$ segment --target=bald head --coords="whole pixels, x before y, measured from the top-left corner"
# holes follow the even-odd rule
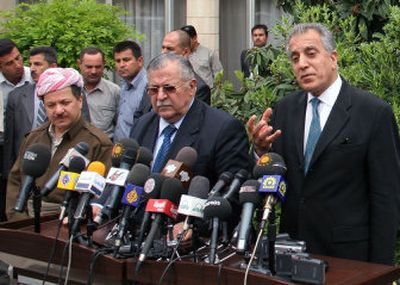
[[[163,40],[162,47],[162,52],[165,53],[172,52],[176,54],[181,55],[187,57],[190,53],[190,39],[189,35],[185,32],[181,30],[176,30],[166,34]]]

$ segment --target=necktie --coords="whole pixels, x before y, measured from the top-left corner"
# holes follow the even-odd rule
[[[163,165],[166,159],[171,143],[171,138],[177,129],[173,125],[169,125],[162,131],[162,135],[164,136],[162,144],[158,152],[155,160],[153,166],[152,171],[153,173],[157,173],[161,172],[162,168]]]
[[[318,140],[321,133],[320,121],[318,109],[318,104],[319,106],[320,100],[317,98],[313,98],[310,102],[312,105],[312,120],[310,126],[304,157],[304,173],[306,174],[308,170],[311,159],[316,145]]]
[[[37,116],[36,121],[37,119],[37,123],[36,127],[40,126],[42,124],[46,121],[47,117],[45,110],[44,105],[42,100],[39,100],[39,102]]]

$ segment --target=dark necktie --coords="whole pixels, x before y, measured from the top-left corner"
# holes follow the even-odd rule
[[[313,98],[310,102],[312,105],[312,120],[311,122],[308,136],[306,146],[304,157],[304,173],[306,174],[308,170],[313,153],[318,140],[321,133],[320,121],[318,109],[318,104],[319,106],[320,100],[317,98]]]
[[[39,100],[38,110],[37,114],[37,118],[36,119],[37,123],[36,127],[40,126],[42,124],[46,121],[47,117],[45,110],[44,105],[42,100]]]
[[[162,144],[158,152],[155,160],[153,166],[152,171],[153,173],[157,173],[161,172],[162,168],[167,156],[171,143],[171,139],[172,135],[176,132],[177,129],[173,125],[169,125],[162,131],[162,135],[164,136]]]

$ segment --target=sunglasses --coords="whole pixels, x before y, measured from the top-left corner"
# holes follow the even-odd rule
[[[163,90],[161,91],[167,95],[171,95],[176,93],[179,88],[183,86],[185,82],[184,82],[180,85],[176,86],[167,84],[168,85],[158,86],[148,86],[147,89],[147,93],[149,96],[153,96],[158,94],[160,89]]]

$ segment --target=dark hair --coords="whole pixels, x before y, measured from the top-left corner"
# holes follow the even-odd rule
[[[9,54],[15,48],[17,48],[16,43],[9,39],[0,39],[0,56],[4,56]]]
[[[266,25],[262,24],[256,24],[251,30],[251,34],[253,34],[254,30],[259,29],[263,29],[265,32],[266,36],[268,36],[268,27]]]
[[[92,46],[84,48],[80,53],[79,58],[82,61],[85,54],[94,55],[98,54],[99,53],[101,54],[103,62],[105,62],[105,56],[103,51],[99,48]]]
[[[71,85],[70,87],[73,95],[78,99],[82,96],[82,88],[76,85]]]
[[[180,30],[184,31],[188,34],[190,38],[193,38],[197,36],[197,33],[195,28],[193,28],[195,27],[191,25],[187,25],[182,27],[181,28]]]
[[[39,46],[41,47],[36,47],[31,49],[29,53],[29,56],[34,56],[42,53],[46,61],[50,64],[57,64],[57,53],[55,49],[55,48],[48,46]]]
[[[124,41],[117,43],[113,49],[113,55],[115,55],[115,53],[119,53],[129,49],[133,52],[132,53],[136,59],[142,56],[141,48],[140,47],[137,43],[133,41],[127,40],[128,41]]]

